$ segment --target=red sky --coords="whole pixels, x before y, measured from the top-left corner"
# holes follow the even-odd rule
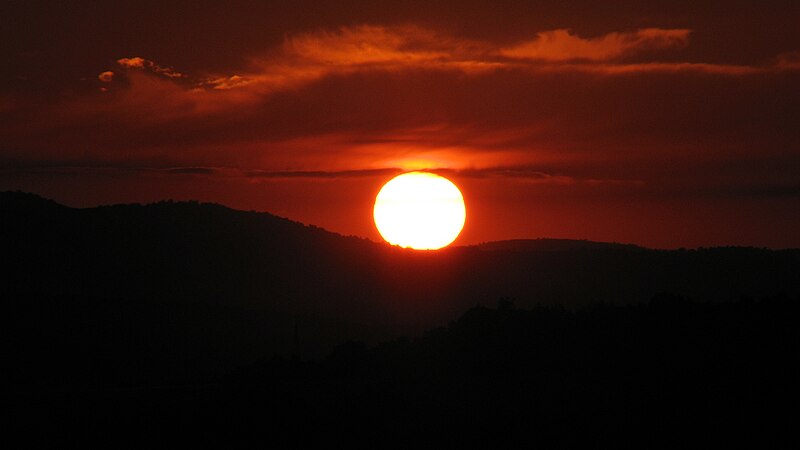
[[[729,245],[800,247],[800,38],[800,3],[795,1],[573,2],[286,2],[140,2],[122,8],[112,2],[11,2],[0,8],[0,190],[22,189],[74,206],[181,199],[218,202],[235,208],[266,211],[338,232],[380,240],[371,218],[372,201],[381,185],[401,170],[429,168],[454,180],[463,190],[469,214],[459,244],[514,238],[555,237],[627,242],[663,248]]]

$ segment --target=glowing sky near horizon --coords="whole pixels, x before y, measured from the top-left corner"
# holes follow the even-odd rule
[[[601,4],[586,2],[508,2],[500,6],[474,2],[386,2],[346,1],[331,5],[302,1],[273,6],[233,0],[220,15],[218,2],[140,2],[123,6],[91,1],[47,4],[35,2],[5,4],[0,12],[0,46],[5,56],[0,75],[0,188],[33,192],[75,206],[181,198],[217,202],[236,208],[266,211],[340,232],[381,240],[372,220],[373,199],[385,181],[406,170],[432,170],[454,181],[470,201],[470,219],[455,244],[515,238],[555,237],[627,242],[656,247],[731,245],[800,247],[800,126],[800,3],[788,1],[746,2],[699,1],[671,2],[669,9],[656,2],[619,1]]]

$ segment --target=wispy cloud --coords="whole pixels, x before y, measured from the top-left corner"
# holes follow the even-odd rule
[[[358,178],[367,177],[384,176],[402,172],[402,169],[396,168],[385,168],[381,169],[360,169],[333,171],[280,171],[258,170],[253,170],[243,171],[244,175],[250,178],[279,179],[286,178],[314,178],[318,179],[341,178]]]
[[[511,58],[553,61],[569,61],[573,60],[604,61],[612,60],[646,51],[682,48],[688,46],[691,30],[685,29],[670,29],[648,28],[630,32],[613,32],[596,38],[583,38],[574,34],[569,29],[560,29],[541,32],[532,40],[499,50],[500,54]]]
[[[646,62],[644,63],[629,63],[625,64],[603,63],[584,64],[576,63],[568,63],[538,67],[538,71],[563,72],[577,72],[610,75],[643,74],[652,73],[694,73],[703,74],[737,76],[758,74],[778,69],[781,67],[761,67],[742,65],[679,62]]]
[[[388,178],[407,171],[407,169],[396,167],[390,167],[371,169],[324,170],[295,171],[289,170],[260,170],[219,167],[188,166],[184,167],[141,167],[97,165],[51,165],[16,167],[12,169],[15,173],[50,174],[64,174],[131,173],[135,172],[157,174],[165,176],[193,176],[234,179],[267,180],[298,179],[321,180],[366,178]],[[636,180],[587,178],[560,173],[550,173],[533,167],[513,167],[499,166],[496,167],[456,169],[445,167],[419,168],[420,171],[429,172],[460,179],[477,179],[498,178],[544,184],[568,185],[575,184],[618,184],[639,185],[644,182]]]
[[[138,57],[127,57],[118,59],[117,62],[122,68],[129,69],[148,70],[153,73],[174,79],[182,78],[186,77],[186,75],[176,70],[169,67],[164,67],[152,61],[136,56]]]
[[[582,37],[565,28],[538,32],[534,38],[508,46],[500,46],[492,42],[461,38],[416,26],[375,26],[363,25],[287,36],[281,45],[250,61],[249,69],[237,73],[196,74],[190,75],[139,56],[120,58],[117,62],[122,69],[146,72],[176,81],[193,93],[199,102],[202,91],[229,91],[228,98],[236,102],[258,99],[263,95],[298,88],[332,76],[343,76],[365,72],[394,72],[408,70],[453,71],[476,75],[513,70],[541,72],[577,72],[611,76],[644,73],[666,73],[689,72],[733,76],[739,76],[778,70],[793,70],[799,67],[797,53],[789,53],[779,56],[774,64],[762,66],[735,65],[690,61],[659,61],[658,52],[683,49],[689,45],[692,31],[688,29],[647,28],[624,32],[613,32],[593,37]],[[641,57],[634,62],[626,61],[627,56]]]
[[[453,42],[441,41],[439,36],[434,32],[416,27],[393,27],[362,26],[350,28],[342,28],[335,32],[317,32],[288,37],[282,46],[284,56],[295,58],[307,63],[314,63],[332,66],[348,66],[389,63],[416,64],[453,58],[455,47]]]
[[[492,42],[459,38],[416,26],[385,27],[364,25],[287,36],[281,46],[270,51],[266,56],[252,59],[250,70],[235,74],[217,74],[199,78],[195,84],[198,88],[217,90],[249,89],[255,92],[266,93],[295,88],[334,75],[344,75],[362,72],[414,70],[454,71],[478,75],[504,70],[548,71],[594,73],[608,76],[660,72],[692,72],[736,76],[795,67],[797,59],[791,54],[783,55],[776,65],[750,66],[709,63],[698,61],[658,61],[658,52],[683,49],[689,45],[692,31],[688,29],[649,28],[626,32],[613,32],[594,37],[582,37],[565,28],[540,32],[532,39],[509,46],[499,46]],[[137,67],[150,64],[145,60],[134,58],[127,64]],[[624,61],[629,56],[649,57],[632,62]]]

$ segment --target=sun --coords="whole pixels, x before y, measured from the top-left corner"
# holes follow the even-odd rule
[[[442,248],[452,243],[460,233],[465,223],[466,211],[463,197],[460,191],[450,180],[432,173],[415,171],[402,174],[394,178],[385,184],[376,197],[373,213],[376,226],[382,237],[391,244],[419,250],[433,250]]]

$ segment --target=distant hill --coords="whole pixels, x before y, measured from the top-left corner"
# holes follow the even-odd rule
[[[718,301],[779,294],[800,295],[800,251],[747,248],[723,248],[665,251],[618,244],[559,240],[510,241],[424,252],[401,249],[355,237],[347,237],[265,213],[235,210],[215,204],[167,201],[146,205],[118,205],[81,209],[69,208],[31,194],[0,192],[0,242],[4,265],[0,294],[5,312],[0,323],[9,335],[0,345],[19,370],[6,373],[16,383],[67,385],[86,381],[87,373],[109,384],[132,384],[206,378],[265,355],[299,353],[303,357],[323,356],[337,343],[352,339],[372,342],[445,324],[476,304],[495,304],[499,298],[513,298],[518,306],[557,305],[572,308],[597,302],[616,304],[637,303],[664,291],[699,299]],[[31,361],[47,362],[35,377],[30,374]],[[69,367],[63,374],[53,370],[58,366]]]
[[[515,251],[519,252],[538,251],[547,251],[551,252],[566,251],[589,250],[626,250],[630,251],[645,250],[645,248],[630,244],[611,243],[597,242],[585,240],[553,239],[539,238],[541,239],[521,239],[489,242],[476,245],[480,250],[493,251]]]

